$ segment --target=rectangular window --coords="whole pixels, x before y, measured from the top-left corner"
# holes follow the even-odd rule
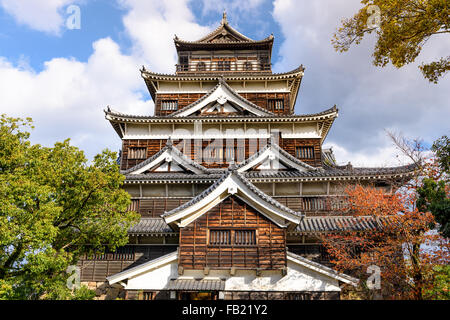
[[[229,230],[210,230],[209,237],[209,244],[212,245],[230,245],[231,243],[231,231]]]
[[[146,147],[130,147],[128,151],[128,159],[146,159]]]
[[[302,159],[314,159],[314,147],[310,146],[306,147],[296,147],[296,154],[297,158]]]
[[[268,109],[271,110],[283,110],[284,108],[284,100],[282,99],[268,99]]]
[[[256,245],[256,231],[254,230],[235,230],[235,239],[234,244],[237,245]]]
[[[231,65],[230,61],[226,61],[222,60],[217,62],[218,70],[221,71],[229,71],[231,69]]]
[[[214,245],[218,246],[223,245],[249,246],[256,245],[256,230],[209,230],[209,245]]]
[[[234,146],[229,146],[231,147],[226,147],[225,152],[225,159],[226,161],[230,161],[235,160],[235,150]]]
[[[133,199],[128,207],[127,211],[131,211],[138,212],[139,210],[139,199]]]
[[[174,111],[178,109],[178,101],[176,100],[163,100],[161,103],[161,110],[170,111]]]

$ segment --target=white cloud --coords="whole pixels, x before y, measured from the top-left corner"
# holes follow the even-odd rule
[[[123,54],[116,42],[109,38],[99,39],[93,43],[93,52],[86,62],[81,62],[73,58],[65,58],[57,57],[45,62],[43,70],[39,72],[34,71],[28,64],[26,58],[19,59],[19,63],[15,65],[4,57],[0,57],[0,88],[2,88],[2,102],[0,106],[0,113],[21,117],[32,117],[36,127],[32,134],[33,142],[47,145],[71,137],[73,144],[87,151],[89,158],[107,147],[117,151],[122,143],[104,116],[103,109],[108,105],[121,112],[135,114],[153,114],[153,103],[138,70],[141,65],[145,63],[155,70],[163,72],[174,72],[175,49],[172,39],[174,33],[187,38],[201,36],[210,30],[195,23],[194,17],[187,7],[187,1],[180,2],[176,7],[169,1],[148,1],[120,0],[121,4],[126,6],[128,11],[124,18],[125,31],[132,37],[134,47],[130,55]],[[63,1],[49,3],[46,10],[52,6],[56,12]],[[59,24],[58,19],[54,18],[53,28]],[[24,7],[16,12],[21,12],[23,20]],[[57,30],[51,28],[49,22],[47,30]]]
[[[0,6],[2,6],[4,10],[14,17],[18,23],[26,25],[33,29],[53,34],[59,34],[65,23],[65,13],[64,9],[71,4],[77,2],[77,0],[0,0]]]
[[[120,142],[111,127],[104,118],[103,110],[109,103],[112,107],[124,112],[143,114],[150,114],[154,104],[142,93],[146,90],[143,81],[139,76],[138,67],[132,57],[121,54],[118,45],[109,38],[97,40],[93,45],[93,53],[85,64],[74,59],[56,58],[46,62],[43,70],[38,73],[28,69],[21,69],[14,66],[4,58],[0,59],[0,86],[2,90],[2,103],[0,107],[0,113],[6,113],[11,116],[30,117],[34,119],[36,128],[32,136],[34,141],[49,145],[58,140],[72,137],[74,144],[88,151],[90,157],[105,147],[118,149]]]
[[[384,129],[400,131],[409,138],[421,137],[429,142],[448,132],[448,120],[450,116],[450,106],[447,89],[450,85],[450,75],[442,79],[438,85],[431,84],[423,78],[417,67],[422,61],[427,61],[447,55],[448,43],[437,38],[428,41],[416,63],[397,69],[391,66],[380,68],[372,66],[372,53],[375,42],[375,37],[366,38],[359,46],[355,46],[345,53],[336,53],[331,43],[332,35],[340,24],[341,19],[353,16],[362,7],[359,0],[349,0],[329,1],[321,0],[309,1],[275,0],[273,16],[280,26],[285,39],[280,48],[281,59],[273,68],[278,72],[289,70],[303,64],[306,68],[297,102],[296,113],[318,112],[337,104],[341,116],[335,121],[327,140],[342,148],[343,161],[358,161],[362,165],[381,165],[397,162],[396,156],[384,137]]]
[[[118,0],[122,5],[128,9],[128,13],[124,16],[123,20],[127,33],[133,41],[134,53],[142,63],[150,67],[153,71],[167,73],[171,73],[175,71],[176,57],[176,52],[173,40],[175,34],[179,37],[185,40],[195,40],[210,32],[210,28],[202,26],[195,22],[195,18],[188,6],[188,0],[178,0],[176,6],[172,0],[143,1],[135,0]]]

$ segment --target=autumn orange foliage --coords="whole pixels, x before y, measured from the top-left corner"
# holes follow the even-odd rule
[[[449,264],[449,244],[436,233],[430,232],[434,225],[434,216],[429,212],[420,212],[415,206],[415,200],[414,184],[392,195],[387,195],[381,190],[371,187],[357,185],[346,188],[345,194],[347,202],[346,215],[361,216],[369,217],[376,220],[378,227],[372,230],[358,231],[323,235],[322,240],[332,258],[332,262],[337,270],[351,274],[361,280],[357,291],[359,296],[366,299],[373,298],[376,293],[386,299],[423,299],[424,293],[433,282],[431,268],[436,265]],[[371,290],[365,283],[370,274],[366,272],[371,265],[378,266],[381,270],[381,289],[377,291]]]

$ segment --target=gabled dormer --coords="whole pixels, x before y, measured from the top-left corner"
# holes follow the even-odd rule
[[[187,41],[179,39],[176,34],[174,40],[178,55],[177,74],[190,73],[219,73],[223,74],[243,72],[271,73],[271,54],[274,37],[271,35],[261,40],[253,40],[238,31],[229,25],[225,11],[221,23],[214,31],[202,38],[195,41]]]

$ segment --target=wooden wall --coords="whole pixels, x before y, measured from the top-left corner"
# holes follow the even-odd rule
[[[240,95],[251,102],[257,105],[274,113],[279,114],[291,114],[289,106],[290,106],[290,93],[249,93],[241,92]],[[156,94],[155,111],[155,116],[163,116],[168,115],[174,112],[176,110],[161,110],[161,100],[178,100],[178,111],[201,98],[205,94],[197,93],[183,93],[181,94]],[[284,109],[278,110],[270,109],[268,103],[268,99],[284,99]]]
[[[320,138],[314,139],[280,139],[280,146],[286,151],[293,156],[296,157],[296,147],[303,146],[310,146],[314,148],[314,159],[300,159],[304,162],[314,167],[318,167],[322,165],[321,154],[321,149]]]
[[[286,267],[286,236],[285,229],[280,228],[271,221],[260,214],[254,209],[235,197],[231,196],[184,228],[180,229],[179,265],[187,269],[202,269],[206,267],[217,268],[228,268],[232,267],[254,269],[260,268],[266,270]],[[257,245],[251,246],[239,246],[231,245],[217,246],[209,245],[208,238],[208,229],[251,229],[256,230]]]
[[[123,140],[122,147],[121,169],[125,170],[132,167],[145,160],[146,159],[128,159],[128,151],[130,147],[147,147],[146,157],[148,158],[156,153],[165,146],[167,140],[163,139],[145,139],[137,140]],[[322,165],[321,158],[321,150],[320,139],[287,139],[279,138],[279,146],[296,158],[296,146],[312,146],[314,149],[314,159],[300,159],[310,165],[315,167],[319,167]],[[238,149],[243,147],[245,148],[243,152],[246,159],[266,145],[267,141],[263,139],[255,140],[254,145],[250,146],[249,139],[244,139],[246,141],[234,139],[234,144],[236,148],[235,153],[235,157],[238,157]],[[230,165],[225,161],[220,162],[208,163],[204,161],[201,164],[206,167],[211,168],[226,168]],[[190,142],[190,157],[195,160],[195,154],[201,151],[196,149],[193,142]],[[202,151],[215,140],[202,140]],[[184,147],[175,140],[173,144],[181,150]],[[224,149],[227,144],[225,139],[222,143]]]
[[[176,250],[178,246],[168,245],[154,245],[150,246],[140,245],[126,245],[128,249],[132,248],[133,254],[125,256],[117,255],[109,255],[98,257],[84,257],[78,261],[77,266],[80,267],[80,281],[84,282],[87,281],[105,281],[106,277],[117,273],[145,262],[152,260]]]

